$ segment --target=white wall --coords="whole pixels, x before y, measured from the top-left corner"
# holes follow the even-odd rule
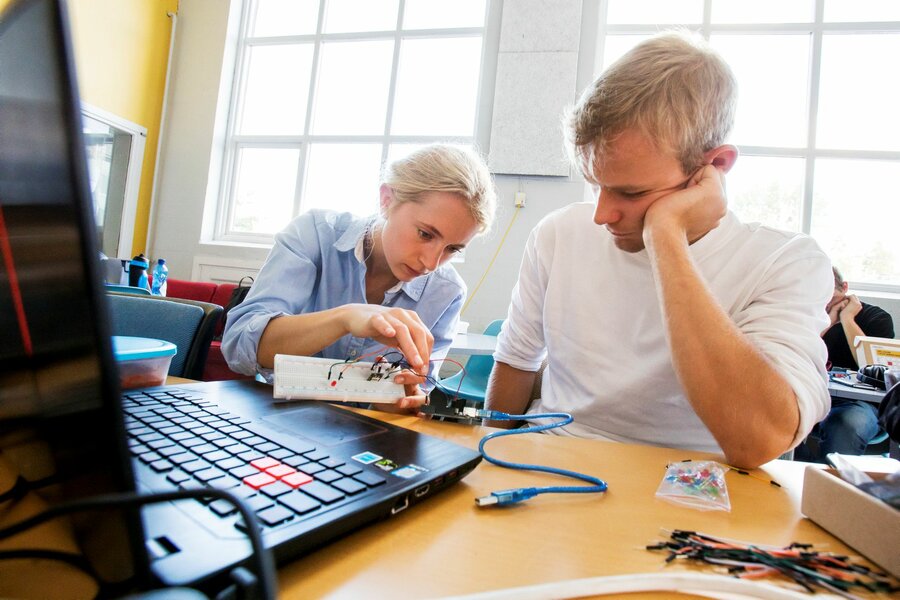
[[[218,184],[215,171],[221,163],[221,145],[231,77],[229,53],[235,46],[227,40],[237,32],[228,30],[229,12],[241,10],[238,0],[182,0],[179,5],[178,22],[169,94],[166,126],[162,136],[159,186],[154,214],[154,227],[149,245],[150,255],[166,257],[172,278],[216,279],[205,274],[197,274],[195,265],[207,262],[236,263],[259,267],[269,250],[260,246],[237,246],[212,243],[210,237],[215,209],[206,199],[218,197]]]

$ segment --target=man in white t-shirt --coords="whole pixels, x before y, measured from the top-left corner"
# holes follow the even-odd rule
[[[832,288],[830,261],[810,237],[742,223],[727,208],[724,177],[737,159],[737,148],[724,143],[733,121],[736,86],[731,69],[703,40],[668,32],[646,40],[605,71],[584,94],[570,116],[568,125],[573,159],[597,192],[597,203],[576,203],[546,216],[531,233],[494,358],[496,362],[488,387],[486,408],[514,414],[564,411],[576,418],[561,434],[724,453],[729,464],[754,468],[797,445],[830,408],[825,375],[826,351],[818,333],[828,324],[823,309]],[[546,359],[540,398],[527,407],[537,370]],[[488,422],[497,426],[510,426],[510,422]]]

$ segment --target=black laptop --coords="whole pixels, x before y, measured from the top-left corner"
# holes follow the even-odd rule
[[[119,392],[101,283],[75,79],[63,0],[14,0],[0,18],[0,465],[22,475],[13,489],[0,489],[0,501],[7,503],[35,493],[50,504],[110,491],[152,492],[216,487],[243,499],[260,521],[265,545],[283,562],[363,525],[401,511],[461,480],[481,459],[474,451],[318,402],[273,404],[271,387],[251,382],[212,382]],[[124,570],[149,571],[166,585],[217,581],[251,556],[245,523],[227,501],[205,497],[145,507],[140,519],[110,511],[73,520],[73,535],[98,574],[109,580],[122,579]]]

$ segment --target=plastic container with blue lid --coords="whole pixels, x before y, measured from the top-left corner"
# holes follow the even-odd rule
[[[123,389],[129,389],[164,385],[172,359],[177,354],[177,347],[172,343],[159,339],[125,336],[112,336],[113,351],[117,362],[120,376],[120,384]]]

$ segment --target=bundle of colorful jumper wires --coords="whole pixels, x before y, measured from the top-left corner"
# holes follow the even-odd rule
[[[674,530],[670,535],[670,540],[647,546],[647,550],[668,550],[667,564],[681,558],[726,567],[729,573],[743,579],[756,579],[780,574],[813,593],[818,589],[827,591],[848,598],[857,598],[848,591],[864,589],[871,592],[892,593],[900,590],[896,583],[888,574],[871,569],[852,560],[848,557],[814,550],[811,544],[793,543],[784,548],[757,545],[723,538],[718,538],[692,531]]]
[[[386,379],[407,369],[414,374],[423,377],[434,386],[444,390],[439,380],[429,375],[427,367],[424,374],[417,373],[406,360],[401,352],[388,347],[383,347],[367,353],[354,358],[348,358],[343,361],[338,361],[331,365],[326,378],[331,379],[335,367],[340,367],[337,378],[339,381],[348,369],[356,366],[368,357],[375,356],[371,365],[365,364],[365,368],[369,368],[372,372],[368,379],[373,380]],[[455,398],[458,399],[459,390],[466,373],[464,365],[452,359],[445,358],[433,360],[429,362],[449,362],[457,365],[463,373],[455,392]]]

